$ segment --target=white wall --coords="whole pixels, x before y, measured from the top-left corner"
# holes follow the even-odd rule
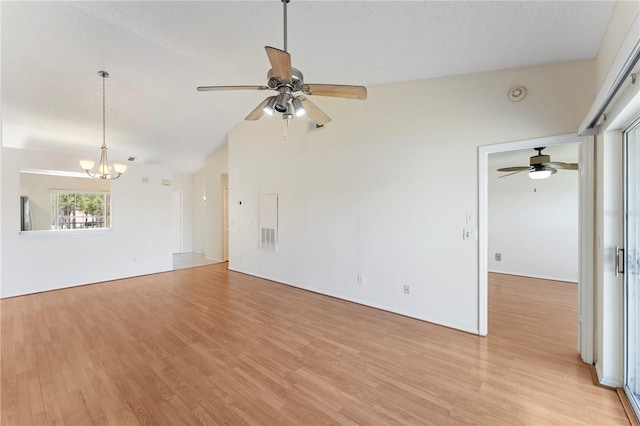
[[[580,62],[370,87],[366,102],[316,97],[314,101],[334,119],[326,128],[308,135],[305,120],[293,120],[283,141],[283,122],[279,116],[241,124],[229,134],[229,164],[231,219],[230,268],[472,332],[478,332],[478,241],[463,241],[462,232],[467,212],[477,216],[477,146],[573,132],[590,104],[595,75],[593,60]],[[260,193],[279,194],[279,253],[257,251],[257,203]],[[509,88],[520,83],[530,92],[524,102],[512,103],[506,98]],[[403,295],[403,285],[411,285],[411,295]],[[357,275],[365,276],[365,284],[357,285]]]
[[[2,197],[0,203],[2,214],[1,231],[2,253],[1,264],[0,297],[7,297],[132,276],[171,270],[172,266],[170,227],[165,226],[171,219],[171,187],[161,185],[161,179],[171,179],[171,171],[162,167],[132,163],[120,179],[112,182],[112,229],[106,230],[30,233],[19,233],[19,222],[20,170],[29,169],[77,171],[79,167],[77,158],[55,154],[6,148],[2,148]],[[149,183],[142,183],[143,176],[148,178]]]
[[[205,242],[206,238],[205,233],[206,209],[206,200],[205,167],[192,175],[192,216],[193,224],[192,241],[193,245],[191,250],[196,253],[205,254]]]
[[[205,171],[206,198],[207,196],[206,208],[205,233],[205,254],[208,258],[220,261],[223,257],[222,250],[222,200],[223,194],[222,183],[223,175],[228,174],[228,144],[225,144],[212,155],[206,159]]]
[[[193,179],[192,175],[173,173],[172,186],[173,190],[177,190],[181,191],[182,197],[182,236],[183,234],[182,248],[183,252],[189,252],[193,251]]]
[[[517,155],[510,153],[498,153],[489,155],[488,204],[488,271],[573,282],[578,282],[578,171],[560,170],[546,180],[533,180],[528,177],[527,172],[501,178],[505,173],[497,172],[497,168],[509,166],[529,164],[529,157],[536,154],[533,149],[515,151]],[[578,162],[578,144],[568,144],[560,146],[548,147],[543,153],[551,155],[552,161],[571,162]],[[502,261],[495,260],[495,253],[501,253]]]
[[[206,159],[205,166],[192,176],[193,188],[193,227],[194,231],[193,240],[193,251],[204,254],[207,258],[220,261],[223,257],[222,248],[222,217],[223,175],[228,174],[228,144],[225,144],[214,153]],[[206,196],[206,201],[202,198]]]
[[[630,31],[635,31],[637,35],[638,28],[631,28],[632,23],[640,11],[640,1],[631,1],[623,0],[617,2],[598,53],[596,60],[596,90],[600,88],[624,39]]]

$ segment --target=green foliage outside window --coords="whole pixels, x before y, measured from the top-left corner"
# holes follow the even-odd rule
[[[109,193],[82,193],[59,190],[54,190],[52,193],[51,213],[52,221],[52,229],[58,230],[69,229],[106,228],[110,227]]]

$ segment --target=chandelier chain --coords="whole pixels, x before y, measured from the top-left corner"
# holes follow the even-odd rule
[[[105,81],[106,77],[107,76],[103,75],[103,88],[102,93],[103,97],[102,104],[102,108],[103,128],[103,142],[102,147],[106,146],[106,126],[105,122],[106,120],[105,116],[106,112],[105,89]]]

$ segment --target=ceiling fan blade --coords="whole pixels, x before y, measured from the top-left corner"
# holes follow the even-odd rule
[[[331,121],[331,118],[328,116],[309,100],[305,97],[301,96],[297,98],[302,102],[302,103],[309,118],[310,118],[319,125],[324,125]]]
[[[367,98],[367,92],[366,87],[362,86],[341,85],[325,84],[305,84],[302,89],[303,92],[308,95],[323,96],[346,98],[364,100]]]
[[[254,121],[260,119],[264,113],[263,107],[268,103],[270,97],[267,97],[245,118],[245,120],[252,121]]]
[[[201,86],[197,87],[197,91],[215,91],[236,90],[266,90],[270,88],[267,86],[251,86],[245,85],[247,86]]]
[[[292,74],[291,57],[289,53],[285,51],[275,48],[269,46],[265,46],[266,51],[274,74],[274,76],[286,81],[292,81]]]
[[[545,163],[545,164],[551,167],[559,169],[574,170],[578,170],[579,164],[577,163],[572,163],[554,162]]]
[[[521,170],[515,171],[511,173],[509,173],[505,175],[500,176],[497,178],[503,178],[509,176],[525,171],[527,171],[527,169],[523,169]]]
[[[531,169],[531,167],[529,166],[517,166],[513,167],[509,167],[501,168],[497,169],[497,171],[502,172],[517,172]]]

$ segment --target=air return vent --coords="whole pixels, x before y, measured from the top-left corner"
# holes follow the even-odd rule
[[[278,198],[277,194],[260,194],[259,217],[259,250],[275,252],[277,251],[278,238]]]

